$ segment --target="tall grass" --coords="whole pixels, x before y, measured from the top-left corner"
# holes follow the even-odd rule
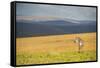
[[[26,53],[28,54],[22,53],[24,54],[18,54],[17,57],[17,65],[21,65],[26,64],[24,65],[29,64],[39,64],[54,63],[69,62],[73,62],[88,61],[95,61],[96,59],[96,52],[94,51],[85,51],[80,53],[76,52],[64,52],[58,53],[58,52],[44,53],[43,52],[30,54]]]
[[[95,61],[96,59],[96,34],[95,32],[93,33],[89,33],[73,34],[58,35],[50,36],[46,36],[36,37],[20,38],[15,39],[17,40],[16,43],[16,64],[19,65],[37,64],[55,63],[70,62],[74,62],[89,61]],[[84,42],[84,44],[83,48],[82,48],[80,53],[78,53],[78,45],[73,42],[73,39],[75,39],[75,37],[80,37]]]

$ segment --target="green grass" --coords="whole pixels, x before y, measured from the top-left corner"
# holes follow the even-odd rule
[[[45,52],[38,53],[34,53],[30,54],[26,53],[22,53],[17,55],[17,62],[16,60],[17,65],[22,65],[26,64],[24,65],[31,64],[39,64],[54,63],[69,62],[73,62],[88,61],[95,61],[96,59],[96,52],[94,51],[85,51],[80,53],[76,52],[60,52],[62,53],[57,52],[53,52],[43,53]]]

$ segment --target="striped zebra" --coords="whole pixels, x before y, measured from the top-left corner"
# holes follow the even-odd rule
[[[78,44],[78,52],[80,53],[83,46],[84,46],[84,42],[80,37],[76,37],[74,40],[74,43]]]

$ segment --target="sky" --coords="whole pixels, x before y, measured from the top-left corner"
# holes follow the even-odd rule
[[[51,5],[37,4],[22,3],[17,3],[16,6],[16,15],[19,16],[26,17],[24,16],[29,16],[40,17],[38,16],[52,17],[65,18],[77,20],[91,20],[96,21],[96,8],[94,7],[87,7],[73,6],[67,6],[55,5]]]

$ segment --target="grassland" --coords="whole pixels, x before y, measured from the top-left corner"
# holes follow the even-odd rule
[[[93,33],[88,33],[72,34],[57,35],[47,36],[34,37],[18,38],[16,40],[16,59],[17,59],[16,61],[17,65],[22,65],[35,64],[39,64],[54,63],[68,62],[72,62],[87,61],[95,61],[96,59],[96,34],[95,32]],[[80,37],[83,41],[84,39],[84,44],[83,48],[82,48],[80,53],[78,53],[78,45],[72,41],[74,40],[72,39],[75,39],[75,37]]]

